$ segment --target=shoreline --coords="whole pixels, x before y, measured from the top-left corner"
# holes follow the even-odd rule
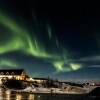
[[[52,93],[50,92],[27,92],[16,90],[12,91],[10,91],[15,93],[26,94],[24,93],[29,94],[42,94],[46,95],[44,94],[57,95],[87,95],[89,93],[59,93],[55,92],[57,93],[53,92]]]

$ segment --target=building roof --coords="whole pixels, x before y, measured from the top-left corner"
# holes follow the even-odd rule
[[[0,75],[21,75],[22,73],[23,71],[24,73],[24,69],[0,69]]]

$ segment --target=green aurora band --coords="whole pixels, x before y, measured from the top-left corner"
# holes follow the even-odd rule
[[[13,33],[13,37],[10,41],[9,39],[9,42],[1,46],[0,47],[0,52],[1,54],[4,53],[11,51],[18,50],[20,50],[28,54],[30,54],[37,57],[49,57],[51,56],[47,54],[43,48],[40,48],[36,39],[35,37],[33,41],[29,35],[28,36],[28,31],[24,29],[20,28],[21,27],[17,25],[17,23],[11,20],[5,16],[1,14],[0,15],[0,23],[1,23],[6,27],[10,29]]]
[[[14,61],[15,60],[7,59],[0,59],[0,66],[6,66],[12,68],[16,68],[20,65]]]
[[[81,64],[70,63],[69,62],[69,66],[63,67],[66,63],[68,63],[67,61],[68,60],[63,57],[63,53],[60,57],[60,55],[57,56],[53,54],[48,53],[45,49],[45,47],[42,43],[41,45],[41,41],[37,41],[39,40],[35,37],[35,33],[33,38],[31,38],[30,34],[29,36],[29,31],[22,27],[23,26],[18,25],[18,22],[17,22],[13,20],[12,20],[8,17],[2,13],[0,11],[0,24],[2,24],[5,28],[9,29],[12,33],[12,35],[11,39],[8,40],[8,42],[1,44],[0,45],[0,54],[2,54],[15,51],[19,51],[27,55],[30,55],[35,57],[42,58],[46,60],[47,58],[50,59],[50,64],[51,64],[55,67],[57,72],[68,72],[77,70],[83,67],[82,66]],[[16,68],[17,64],[9,60],[5,60],[5,59],[0,61],[0,65],[4,65],[4,64],[12,67],[15,66]],[[48,27],[48,32],[49,38],[50,40],[52,36],[51,32],[51,29],[49,25]],[[58,41],[56,38],[56,43],[54,44],[59,45]],[[2,33],[0,33],[0,34],[4,34]]]

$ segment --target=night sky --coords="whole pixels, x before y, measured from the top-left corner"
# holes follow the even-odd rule
[[[35,0],[29,0],[22,2],[24,1],[18,0],[0,0],[0,67],[1,69],[12,68],[24,68],[28,74],[29,74],[33,77],[48,77],[48,76],[52,77],[56,79],[57,78],[63,80],[99,80],[100,74],[100,10],[95,8],[95,9],[91,7],[86,8],[84,7],[78,7],[78,6],[67,3],[61,2],[61,1],[56,3],[48,1],[46,2]]]

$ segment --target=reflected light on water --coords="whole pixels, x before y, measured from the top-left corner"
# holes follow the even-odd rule
[[[19,94],[16,94],[16,100],[21,100],[22,98],[23,97]]]
[[[32,94],[30,94],[28,100],[35,100],[34,97],[34,95]]]
[[[2,94],[2,89],[0,87],[0,100],[2,100],[3,99]]]
[[[0,90],[0,100],[3,100],[3,92],[1,87]]]
[[[1,87],[0,90],[0,96],[2,92],[2,91]]]
[[[6,96],[7,100],[11,100],[10,95],[10,91],[8,89],[6,92]]]

